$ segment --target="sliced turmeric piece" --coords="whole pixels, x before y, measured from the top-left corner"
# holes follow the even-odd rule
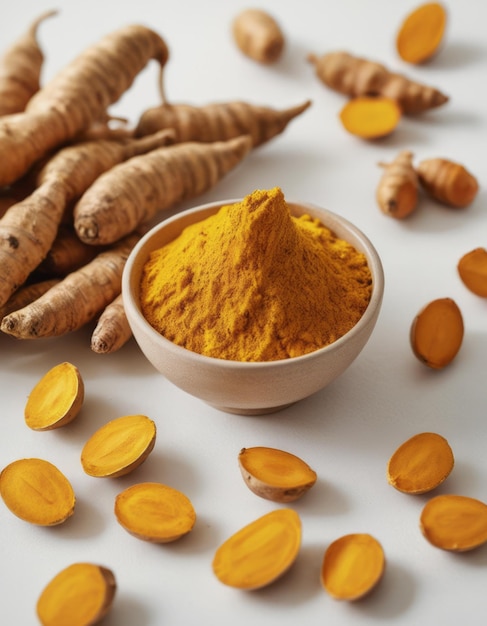
[[[482,501],[466,496],[449,494],[436,496],[427,502],[422,511],[420,518],[420,529],[427,540],[434,546],[445,550],[458,552],[471,550],[487,542],[487,505]]]
[[[224,542],[216,551],[212,565],[216,577],[223,583],[232,587],[249,590],[261,588],[268,585],[283,575],[291,566],[297,557],[301,542],[301,522],[298,513],[291,509],[285,508],[271,511],[244,527]]]
[[[335,599],[353,601],[361,598],[371,591],[381,579],[385,569],[385,558],[382,546],[372,535],[364,533],[357,533],[343,536],[331,543],[325,553],[321,570],[321,582],[326,591]]]
[[[420,182],[428,194],[437,200],[451,207],[458,208],[464,208],[470,205],[474,200],[477,195],[479,189],[479,185],[476,177],[467,170],[463,165],[443,158],[424,159],[417,167],[417,171]]]
[[[464,333],[464,327],[462,314],[458,306],[452,298],[439,298],[429,303],[418,313],[413,321],[410,332],[410,340],[412,349],[415,356],[426,365],[435,369],[440,369],[451,363],[456,356],[462,344]]]
[[[81,455],[81,463],[85,472],[89,475],[95,477],[118,477],[130,473],[145,461],[154,447],[156,438],[156,427],[154,421],[143,415],[128,415],[111,420],[95,432],[84,445]]]
[[[450,474],[454,466],[454,456],[448,441],[440,435],[432,432],[424,432],[416,435],[404,442],[393,454],[388,462],[387,471],[388,482],[399,491],[411,494],[420,494],[430,491],[440,485]]]
[[[385,97],[381,97],[359,96],[348,101],[342,109],[339,117],[345,129],[350,133],[364,139],[376,139],[384,137],[392,133],[397,126],[401,118],[401,109],[395,100]]]
[[[483,248],[476,248],[462,256],[458,263],[457,268],[461,279],[465,286],[473,293],[481,297],[487,297],[487,249]]]
[[[384,170],[383,174],[379,182],[376,193],[376,197],[379,207],[384,214],[397,219],[404,219],[414,212],[417,206],[419,183],[417,174],[412,162],[413,154],[407,150],[403,150],[389,163],[378,163]]]
[[[48,461],[37,458],[25,458],[13,462],[6,466],[0,474],[0,494],[6,505],[12,513],[21,519],[30,523],[43,526],[51,526],[60,524],[67,520],[74,512],[75,504],[75,494],[69,481],[57,467]]]
[[[112,571],[104,566],[90,563],[74,563],[61,571],[51,580],[43,590],[38,600],[36,608],[38,617],[43,626],[91,626],[98,623],[111,609],[116,591],[116,580]]]
[[[68,362],[63,362],[50,369],[33,388],[29,396],[25,407],[24,414],[26,425],[35,430],[48,430],[61,427],[69,423],[77,416],[83,404],[84,398],[84,383],[80,372],[76,366]]]
[[[429,2],[421,5],[407,15],[400,27],[396,39],[396,48],[401,59],[412,64],[421,64],[434,56],[443,40],[447,22],[447,11],[443,4],[436,2]]]
[[[299,498],[313,486],[317,479],[316,472],[300,458],[288,452],[268,447],[254,447],[250,448],[243,448],[240,452],[238,458],[239,467],[243,478],[250,490],[260,497],[277,502],[284,503],[293,501]]]
[[[177,540],[191,531],[196,521],[196,516],[194,508],[188,497],[181,492],[169,486],[154,482],[147,482],[133,485],[117,495],[115,502],[115,514],[119,523],[131,534],[140,539],[156,543],[167,543]]]

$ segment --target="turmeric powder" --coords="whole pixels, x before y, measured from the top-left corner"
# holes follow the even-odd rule
[[[346,241],[339,238],[318,220],[306,215],[294,217],[280,187],[269,190],[256,190],[238,203],[222,206],[217,213],[200,222],[187,227],[179,237],[151,254],[143,270],[141,282],[141,305],[144,316],[153,327],[170,341],[206,356],[241,361],[269,361],[300,356],[332,343],[351,329],[362,316],[370,300],[372,278],[365,256]]]

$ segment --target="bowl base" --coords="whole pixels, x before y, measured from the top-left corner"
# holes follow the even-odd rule
[[[282,410],[294,404],[294,402],[289,403],[273,407],[253,408],[244,408],[228,407],[210,403],[205,402],[210,406],[220,411],[232,414],[247,416],[255,416],[269,414],[277,412]]]

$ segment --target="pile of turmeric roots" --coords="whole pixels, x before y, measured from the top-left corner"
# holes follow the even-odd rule
[[[0,59],[0,292],[1,331],[22,339],[60,336],[93,322],[92,349],[99,353],[114,352],[131,337],[120,296],[122,269],[132,248],[159,212],[206,192],[257,147],[283,131],[289,122],[308,108],[309,101],[284,111],[242,102],[216,103],[200,107],[166,102],[162,74],[170,54],[164,39],[151,29],[137,24],[119,28],[88,48],[43,86],[39,84],[43,58],[36,34],[40,23],[55,12],[42,15]],[[161,103],[143,113],[134,128],[111,125],[107,107],[118,100],[151,59],[159,64]]]

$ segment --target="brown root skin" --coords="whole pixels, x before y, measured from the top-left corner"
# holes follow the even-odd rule
[[[98,313],[118,296],[121,291],[121,278],[124,265],[129,253],[140,237],[136,234],[131,234],[110,248],[100,253],[89,264],[70,274],[39,298],[27,306],[4,317],[0,326],[0,330],[20,339],[32,339],[59,336],[78,329],[95,318]]]
[[[391,163],[378,163],[384,170],[383,174],[379,182],[376,193],[376,199],[379,207],[385,215],[398,219],[403,219],[407,217],[415,211],[417,207],[419,183],[417,175],[413,165],[413,155],[410,151],[406,150],[400,152]]]
[[[212,103],[198,107],[187,104],[166,104],[149,109],[142,114],[135,129],[135,136],[145,136],[164,128],[173,128],[176,133],[177,142],[201,141],[205,142],[222,141],[237,137],[243,134],[250,134],[254,148],[259,146],[283,132],[289,123],[311,106],[311,101],[307,101],[299,105],[282,110],[278,110],[268,107],[255,105],[241,101],[230,102]]]
[[[109,105],[117,101],[132,84],[135,78],[151,59],[156,59],[161,67],[166,63],[169,53],[164,40],[155,32],[143,26],[129,25],[106,36],[82,53],[30,99],[24,112],[0,118],[0,158],[3,164],[0,173],[0,186],[9,185],[26,173],[31,166],[54,148],[73,138],[103,118]]]
[[[132,158],[108,171],[97,179],[81,198],[74,209],[74,225],[79,238],[86,243],[97,245],[110,244],[155,216],[158,212],[171,207],[183,201],[197,196],[210,189],[243,160],[251,150],[252,140],[246,135],[228,141],[207,143],[189,142],[154,150],[144,155]]]
[[[381,96],[393,99],[397,101],[403,113],[413,115],[438,107],[448,102],[448,97],[437,89],[429,86],[414,82],[405,76],[392,72],[382,64],[341,51],[336,51],[319,56],[308,54],[308,60],[314,67],[317,76],[322,83],[331,89],[350,97],[367,96]]]
[[[37,32],[40,25],[44,20],[57,14],[58,10],[51,10],[42,14],[32,23],[27,32],[20,37],[11,47],[6,50],[0,59],[0,116],[23,112],[31,97],[40,89],[40,77],[44,56],[37,42]]]
[[[423,160],[416,168],[420,182],[424,189],[435,199],[451,207],[458,208],[467,208],[475,199],[479,189],[479,185],[477,180],[463,165],[454,162],[448,159],[438,158]]]
[[[112,353],[120,349],[132,336],[132,331],[126,317],[121,294],[114,299],[114,301],[107,305],[100,317],[91,338],[91,348],[95,353],[102,354],[107,354]]]
[[[445,6],[438,2],[426,2],[415,9],[403,20],[396,38],[396,50],[403,61],[413,64],[421,64],[431,59],[438,51],[443,40],[447,21],[447,11]]]
[[[283,53],[285,45],[285,37],[278,23],[267,11],[251,8],[243,11],[237,15],[232,24],[232,31],[235,42],[242,53],[249,58],[259,63],[269,65],[277,62],[281,57]]]
[[[59,282],[60,278],[52,278],[25,285],[18,289],[0,309],[0,320],[7,315],[24,307],[30,304]]]

